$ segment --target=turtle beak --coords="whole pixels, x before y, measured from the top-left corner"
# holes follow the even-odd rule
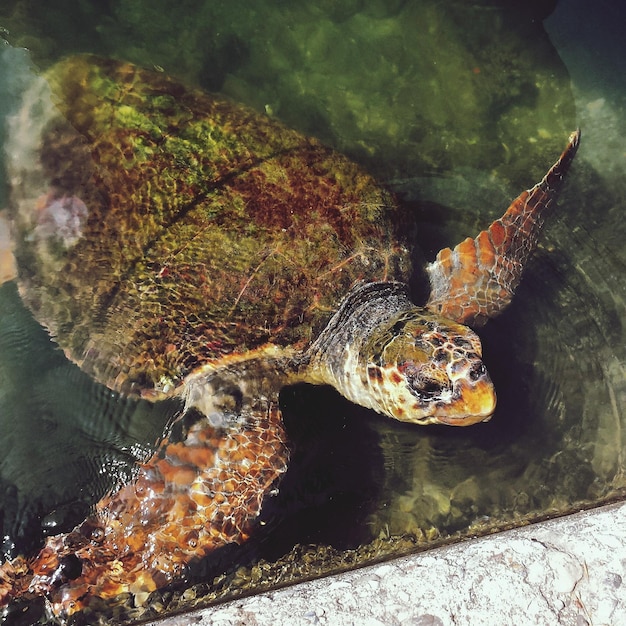
[[[455,381],[454,401],[445,407],[440,414],[435,415],[437,423],[455,426],[469,426],[481,422],[489,421],[496,408],[496,394],[489,376],[485,373],[479,380],[473,383],[465,379]]]

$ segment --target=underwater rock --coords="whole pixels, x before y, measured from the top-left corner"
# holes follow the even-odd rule
[[[417,0],[410,2],[343,2],[340,10],[331,2],[291,4],[260,1],[251,6],[239,0],[226,4],[199,0],[174,7],[165,0],[143,3],[126,0],[111,0],[108,12],[85,6],[76,7],[69,22],[42,21],[35,11],[19,10],[28,3],[16,2],[12,13],[0,11],[16,45],[29,35],[29,44],[43,65],[75,49],[112,55],[147,66],[152,65],[267,112],[296,129],[313,135],[391,179],[468,167],[501,175],[515,189],[524,183],[521,175],[541,176],[538,165],[560,149],[561,137],[572,128],[574,112],[568,74],[539,21],[546,15],[546,4],[534,3],[522,11],[507,1],[470,3]],[[51,35],[56,46],[38,44],[33,35],[48,42]],[[52,3],[46,4],[46,15],[54,13]]]

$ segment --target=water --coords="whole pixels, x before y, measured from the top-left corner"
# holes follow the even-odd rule
[[[72,51],[90,51],[162,68],[166,72],[247,103],[325,141],[353,157],[397,190],[416,212],[422,255],[431,260],[438,249],[476,232],[501,212],[513,195],[537,181],[558,154],[570,130],[582,126],[583,142],[555,216],[510,309],[481,332],[487,364],[499,393],[499,407],[491,422],[468,429],[418,428],[393,423],[349,404],[331,391],[302,387],[286,390],[281,397],[287,426],[296,450],[280,492],[263,514],[265,524],[246,546],[222,552],[190,572],[191,590],[165,593],[153,606],[174,608],[331,571],[441,542],[609,501],[625,494],[624,455],[626,440],[626,227],[622,218],[626,181],[624,86],[619,68],[624,52],[618,32],[618,2],[587,13],[582,2],[563,0],[549,19],[530,7],[524,14],[494,3],[421,2],[269,3],[234,3],[188,2],[176,9],[156,2],[57,2],[49,2],[41,16],[17,0],[0,9],[0,24],[9,30],[0,68],[3,93],[14,94],[33,71]],[[130,477],[134,460],[146,457],[177,407],[134,401],[103,389],[67,361],[21,304],[13,282],[0,289],[0,493],[5,554],[34,551],[43,534],[70,529],[102,494]],[[3,116],[15,109],[16,96],[2,101]],[[7,205],[4,184],[0,206]]]

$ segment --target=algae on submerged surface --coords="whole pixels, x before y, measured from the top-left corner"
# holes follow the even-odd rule
[[[153,66],[212,91],[218,91],[272,115],[296,129],[315,136],[364,163],[384,178],[440,173],[464,166],[496,173],[516,187],[543,174],[536,157],[549,158],[561,149],[562,137],[571,131],[574,113],[567,73],[534,13],[530,15],[494,2],[473,3],[427,0],[388,3],[378,2],[341,3],[341,11],[331,3],[255,2],[253,6],[242,0],[225,4],[202,0],[187,1],[173,6],[165,0],[148,3],[125,0],[113,0],[99,10],[86,1],[71,8],[71,21],[47,17],[55,14],[55,2],[46,5],[46,14],[25,10],[25,0],[14,0],[12,9],[0,10],[0,21],[10,30],[10,43],[30,46],[38,62],[45,65],[65,54],[80,51],[109,55],[149,67]],[[60,11],[68,3],[56,0]]]

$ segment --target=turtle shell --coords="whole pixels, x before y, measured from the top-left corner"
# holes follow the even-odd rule
[[[350,288],[358,281],[407,280],[411,269],[407,235],[412,229],[411,218],[372,177],[345,157],[263,115],[220,97],[189,89],[161,73],[110,60],[81,55],[57,63],[28,91],[21,114],[14,120],[9,146],[14,211],[19,232],[17,254],[21,295],[72,360],[109,387],[122,391],[172,391],[196,365],[232,354],[244,354],[268,344],[302,349],[319,333]]]

